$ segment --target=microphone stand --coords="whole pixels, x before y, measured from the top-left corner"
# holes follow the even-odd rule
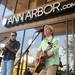
[[[26,66],[25,70],[24,75],[28,75],[28,69],[27,68],[28,64],[28,60],[29,48],[30,48],[32,44],[38,36],[40,33],[39,31],[38,33],[32,41],[31,43],[23,54],[22,56],[24,56],[25,52],[26,54]]]

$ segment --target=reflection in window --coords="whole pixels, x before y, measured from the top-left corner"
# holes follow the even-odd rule
[[[66,57],[67,59],[66,55],[67,57],[66,53],[67,55],[67,47],[66,49],[67,45],[66,35],[59,35],[61,36],[57,36],[57,37],[59,41],[59,46],[60,44],[59,49],[59,56],[60,56],[63,67],[64,70],[67,70],[67,64],[66,61],[67,63]],[[68,59],[69,57],[69,69],[71,70],[72,69],[73,70],[74,63],[72,62],[74,62],[73,55],[73,49],[72,42],[73,40],[72,35],[67,36],[69,37],[68,40],[68,45],[69,55]]]
[[[25,35],[23,47],[22,53],[24,53],[28,47],[31,43],[34,38],[35,38],[38,33],[39,32],[35,33],[36,31],[36,29],[28,29],[26,30],[25,30]],[[41,32],[32,44],[30,48],[29,49],[29,55],[33,56],[34,57],[35,57],[37,50],[38,47],[42,39],[42,37]],[[17,41],[18,40],[19,40],[21,44],[22,47],[22,43],[23,33],[24,31],[22,30],[23,31],[18,31]],[[19,59],[20,53],[21,48],[18,52],[18,55],[17,55]],[[39,41],[38,42],[38,40],[39,40]]]

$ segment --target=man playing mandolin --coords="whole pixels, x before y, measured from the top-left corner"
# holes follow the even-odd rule
[[[58,41],[54,36],[54,28],[53,27],[49,25],[45,25],[44,28],[44,35],[45,37],[41,43],[38,49],[36,63],[37,61],[37,66],[35,72],[39,74],[40,75],[56,75],[57,67],[59,64],[59,45]]]

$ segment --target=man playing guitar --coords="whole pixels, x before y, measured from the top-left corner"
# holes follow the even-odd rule
[[[37,60],[36,58],[37,64],[37,66],[35,72],[39,74],[40,75],[56,75],[57,66],[59,65],[59,47],[58,40],[54,37],[53,32],[54,34],[54,28],[53,27],[49,25],[45,25],[44,28],[44,33],[45,37],[41,43],[38,49],[37,56]]]

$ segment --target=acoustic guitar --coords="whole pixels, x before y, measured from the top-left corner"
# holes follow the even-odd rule
[[[40,55],[39,58],[37,60],[37,66],[35,70],[36,73],[38,73],[44,68],[45,64],[46,57],[47,53],[46,51],[40,53],[41,57]]]
[[[49,45],[45,51],[41,51],[39,55],[39,59],[38,57],[37,62],[38,60],[37,64],[38,63],[36,68],[35,71],[37,73],[38,73],[44,68],[45,64],[45,60],[47,59],[47,54],[48,56],[47,51],[51,49],[53,45],[53,43],[48,42]]]

